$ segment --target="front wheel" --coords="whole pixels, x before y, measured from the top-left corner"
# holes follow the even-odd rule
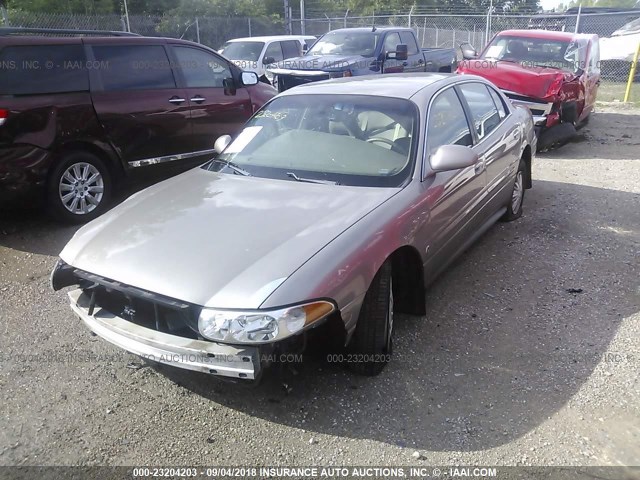
[[[520,160],[518,169],[514,183],[510,200],[507,206],[507,210],[500,220],[504,221],[512,221],[521,217],[525,192],[525,184],[526,164],[524,160]]]
[[[365,296],[354,334],[348,346],[347,359],[347,366],[353,371],[362,375],[373,376],[379,374],[384,368],[390,359],[392,351],[393,318],[394,320],[392,273],[391,261],[387,260],[376,274]]]
[[[83,223],[94,219],[106,211],[110,200],[112,186],[110,173],[103,161],[93,154],[86,152],[74,152],[65,155],[55,167],[49,179],[48,186],[48,207],[51,213],[59,220],[69,223]]]

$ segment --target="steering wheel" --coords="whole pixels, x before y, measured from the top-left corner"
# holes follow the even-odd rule
[[[386,144],[392,147],[394,146],[394,142],[388,139],[381,137],[371,137],[365,141],[369,143],[373,143],[377,142]]]

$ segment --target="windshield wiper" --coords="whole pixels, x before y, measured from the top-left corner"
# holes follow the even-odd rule
[[[219,159],[213,159],[212,162],[216,162],[221,163],[226,167],[230,169],[236,173],[245,176],[251,176],[251,173],[243,169],[230,161],[227,161]]]
[[[324,180],[305,178],[297,176],[294,172],[287,172],[286,175],[290,177],[299,182],[314,183],[318,184],[335,185],[339,185],[339,182]]]

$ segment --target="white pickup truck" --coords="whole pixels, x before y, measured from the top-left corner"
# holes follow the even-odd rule
[[[219,52],[234,63],[240,68],[246,71],[255,72],[261,81],[270,83],[266,75],[266,66],[291,58],[300,56],[317,40],[315,36],[301,35],[279,35],[277,36],[265,36],[238,38],[227,41],[221,48]]]

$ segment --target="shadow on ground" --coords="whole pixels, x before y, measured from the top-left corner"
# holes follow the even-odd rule
[[[593,372],[622,320],[640,309],[635,291],[639,283],[634,269],[640,244],[638,195],[569,184],[536,181],[535,189],[527,192],[526,214],[519,222],[496,225],[427,292],[428,317],[401,317],[396,323],[394,359],[378,378],[356,377],[335,363],[328,363],[322,354],[309,355],[302,364],[295,364],[298,373],[272,371],[258,387],[228,384],[204,375],[161,366],[155,367],[175,382],[201,396],[253,416],[308,431],[371,440],[434,451],[483,450],[511,442],[551,417],[566,404]],[[582,209],[573,210],[566,205],[580,205]]]
[[[551,151],[540,154],[541,158],[568,159],[588,159],[593,158],[615,160],[640,160],[638,152],[640,148],[640,137],[638,133],[638,125],[640,125],[640,115],[628,113],[594,112],[588,125],[578,131],[577,135],[567,144]],[[584,142],[588,142],[589,147],[585,148]]]

